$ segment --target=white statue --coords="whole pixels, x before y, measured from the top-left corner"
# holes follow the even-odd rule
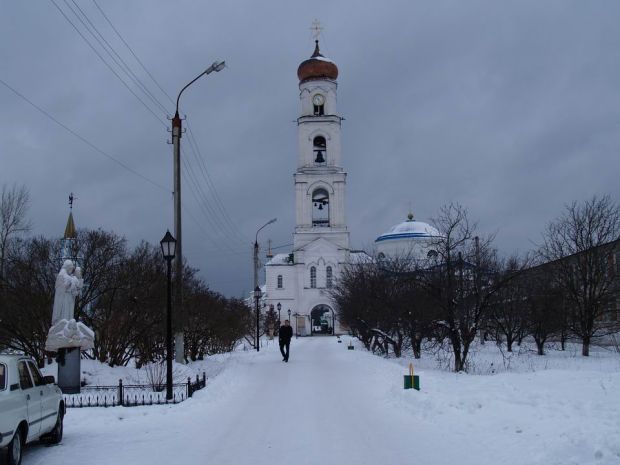
[[[57,276],[55,286],[55,292],[52,319],[52,326],[62,319],[69,320],[74,318],[75,297],[79,294],[83,285],[83,280],[73,275],[74,265],[71,260],[65,260]]]
[[[94,344],[94,334],[92,330],[82,323],[75,320],[74,315],[75,298],[80,295],[83,287],[83,281],[80,267],[74,268],[72,260],[66,260],[56,278],[52,320],[52,325],[49,331],[46,343],[46,350],[55,352],[62,348],[78,347],[83,350],[92,348]]]

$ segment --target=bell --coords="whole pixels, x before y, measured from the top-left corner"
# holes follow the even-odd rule
[[[318,207],[318,210],[323,210],[323,205],[321,202]]]
[[[316,152],[316,156],[315,163],[324,163],[325,161],[322,150],[317,150]]]

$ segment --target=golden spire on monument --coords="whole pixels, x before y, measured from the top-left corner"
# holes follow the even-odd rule
[[[73,218],[72,213],[72,209],[74,198],[73,193],[70,193],[69,198],[70,213],[67,222],[64,234],[64,239],[74,239],[77,237],[75,224]]]

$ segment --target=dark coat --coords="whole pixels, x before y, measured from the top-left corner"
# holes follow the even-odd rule
[[[279,342],[282,343],[289,343],[291,339],[293,334],[292,327],[290,326],[281,326],[279,329]]]

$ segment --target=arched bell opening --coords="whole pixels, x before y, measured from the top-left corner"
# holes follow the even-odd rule
[[[321,136],[316,136],[313,140],[313,151],[315,155],[314,162],[318,164],[326,163],[326,141],[325,137]]]
[[[312,223],[313,227],[329,227],[330,223],[329,212],[329,195],[326,189],[320,188],[314,191],[312,195]]]

